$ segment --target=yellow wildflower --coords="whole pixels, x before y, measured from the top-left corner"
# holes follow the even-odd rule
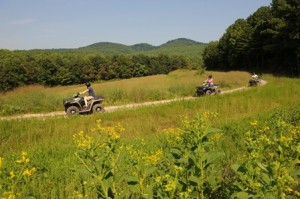
[[[267,126],[264,126],[263,128],[258,131],[261,132],[261,133],[269,131],[271,129]]]
[[[115,140],[120,138],[120,134],[116,132],[113,132],[111,135],[112,138],[115,139]]]
[[[22,151],[21,154],[23,156],[27,156],[27,152],[26,151]]]
[[[22,151],[21,154],[21,159],[15,161],[18,163],[27,163],[31,160],[28,158],[27,157],[27,152],[26,151]]]
[[[148,162],[148,163],[152,165],[156,165],[160,159],[162,155],[162,150],[159,150],[154,153],[147,156],[143,157],[144,160]]]
[[[36,170],[36,168],[29,169],[27,168],[23,173],[23,175],[27,176],[31,176]]]
[[[165,186],[165,191],[170,192],[174,190],[175,190],[176,186],[176,185],[175,181],[171,180],[172,181],[168,181],[168,182]]]
[[[89,136],[84,134],[83,131],[81,131],[77,134],[73,135],[74,142],[76,143],[77,147],[85,149],[90,149],[92,146],[93,142],[93,138]]]
[[[219,141],[222,136],[222,133],[214,133],[212,137],[210,138],[214,141]]]
[[[175,165],[174,167],[176,171],[182,172],[183,170],[183,168]]]
[[[0,168],[1,168],[3,163],[1,162],[3,162],[3,158],[1,156],[0,158]]]
[[[249,123],[251,124],[249,125],[253,126],[257,126],[258,125],[258,121],[256,120],[253,121]]]
[[[15,177],[14,171],[10,171],[10,177],[13,178]]]
[[[288,137],[282,136],[278,139],[276,140],[280,142],[286,142],[294,140],[293,139]]]
[[[275,153],[273,152],[269,152],[269,155],[272,159],[275,155]]]
[[[155,179],[156,183],[160,183],[161,181],[161,176],[157,176]]]
[[[121,132],[125,131],[125,128],[123,126],[122,127],[120,123],[118,123],[117,128],[119,132]]]
[[[10,192],[4,192],[2,198],[0,199],[16,199],[16,195]]]
[[[188,192],[183,192],[179,193],[180,198],[190,198],[190,196]]]

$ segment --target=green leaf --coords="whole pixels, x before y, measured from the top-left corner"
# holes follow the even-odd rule
[[[237,172],[240,166],[240,164],[234,164],[230,167],[236,172]]]
[[[180,149],[176,148],[172,148],[171,151],[172,154],[175,159],[179,159],[182,153]]]
[[[129,189],[133,192],[138,192],[139,190],[139,185],[138,181],[139,181],[137,177],[133,176],[129,176],[126,178]]]
[[[233,166],[232,164],[232,169],[237,173],[241,173],[245,174],[247,172],[247,168],[243,165],[235,164]]]
[[[234,182],[235,187],[236,186],[241,190],[245,190],[242,184],[238,182]]]
[[[236,195],[238,199],[247,199],[251,196],[246,192],[238,192]]]
[[[207,159],[207,164],[215,163],[217,160],[221,158],[224,154],[223,152],[212,152],[208,154]]]
[[[188,178],[190,183],[194,186],[198,186],[198,184],[199,178],[195,176],[191,176]]]
[[[259,167],[264,171],[268,173],[269,173],[267,169],[266,168],[262,163],[258,162],[257,165]]]
[[[270,177],[266,174],[264,173],[262,173],[261,178],[265,184],[269,185],[271,181]]]
[[[189,158],[181,158],[177,161],[180,163],[188,163],[189,162]]]
[[[91,174],[87,169],[83,168],[81,169],[75,169],[72,171],[77,172],[80,174],[89,175]]]
[[[105,174],[104,179],[106,180],[114,176],[113,175],[111,168],[110,170],[108,170]]]
[[[139,179],[137,177],[133,176],[127,176],[126,178],[127,182],[131,182],[134,183],[134,182],[138,183]]]
[[[217,128],[210,128],[205,131],[205,135],[212,133],[221,132],[222,132],[222,130]]]
[[[152,173],[156,171],[156,167],[149,167],[146,171],[145,173],[147,177],[148,176],[152,174]]]

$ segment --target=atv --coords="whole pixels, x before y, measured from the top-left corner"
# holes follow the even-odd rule
[[[69,98],[63,99],[63,104],[65,108],[65,111],[68,116],[83,114],[87,114],[96,113],[103,111],[104,111],[104,107],[100,104],[104,101],[104,98],[100,96],[97,96],[93,99],[89,101],[88,102],[88,107],[85,107],[84,97],[80,96],[80,94],[78,93],[74,95],[73,98]]]
[[[251,87],[255,86],[259,86],[261,83],[259,79],[250,79],[248,83],[248,86]]]
[[[201,86],[196,87],[196,92],[195,94],[197,97],[202,96],[214,94],[220,94],[221,92],[221,91],[217,89],[219,85],[217,84],[212,85],[214,86],[208,86],[208,84],[207,83],[203,83],[203,85]]]

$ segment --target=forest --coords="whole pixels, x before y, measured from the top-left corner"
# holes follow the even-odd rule
[[[16,51],[0,50],[0,91],[4,92],[23,85],[38,84],[46,86],[68,85],[105,80],[129,78],[160,74],[166,74],[177,69],[187,68],[188,64],[186,58],[182,56],[170,56],[163,54],[156,56],[149,56],[141,54],[132,56],[126,55],[105,56],[97,54],[83,54],[77,53],[69,54],[53,52],[44,52],[34,55],[32,55],[25,51]]]
[[[293,76],[299,76],[300,72],[300,0],[273,0],[270,6],[261,7],[246,19],[238,19],[231,25],[227,29],[221,38],[217,41],[210,42],[203,53],[203,58],[204,64],[208,69],[219,70],[231,70],[242,69],[252,71],[266,72],[275,74]]]

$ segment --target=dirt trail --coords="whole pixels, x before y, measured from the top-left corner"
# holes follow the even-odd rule
[[[198,99],[200,97],[183,97],[185,98],[180,98],[168,100],[152,101],[153,102],[136,103],[123,105],[117,106],[109,106],[105,107],[105,111],[107,112],[116,111],[122,109],[129,109],[138,107],[154,105],[161,104],[169,103],[177,101],[188,100]],[[66,118],[66,114],[65,111],[56,111],[54,112],[45,113],[29,114],[25,114],[21,115],[13,116],[0,117],[0,120],[6,120],[19,119],[36,118],[40,118],[58,116],[65,116]],[[242,87],[230,90],[224,91],[223,90],[221,94],[225,94],[234,92],[250,88],[245,86],[246,87]],[[266,81],[262,80],[261,81],[261,85],[263,85],[267,83]]]

